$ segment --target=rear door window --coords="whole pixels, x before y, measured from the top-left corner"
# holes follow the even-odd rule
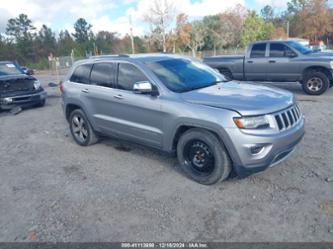
[[[257,44],[254,44],[252,47],[251,53],[250,57],[253,58],[263,58],[265,57],[266,49],[266,43],[261,43]]]
[[[73,82],[85,84],[89,84],[90,82],[90,74],[92,66],[91,64],[82,64],[84,65],[79,65],[74,71],[70,79],[71,82]]]
[[[114,63],[95,63],[91,72],[90,80],[91,84],[95,84],[101,86],[113,88],[115,85],[115,81],[114,67]]]

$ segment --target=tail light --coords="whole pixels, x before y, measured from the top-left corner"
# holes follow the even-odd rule
[[[62,81],[60,81],[59,86],[60,92],[63,93],[64,91],[64,86]]]

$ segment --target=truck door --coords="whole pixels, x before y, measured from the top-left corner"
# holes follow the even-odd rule
[[[245,79],[248,80],[256,80],[265,81],[267,78],[266,72],[267,68],[267,62],[266,51],[267,43],[257,43],[252,46],[251,50],[247,56],[246,57],[244,63],[244,67]]]
[[[280,42],[272,42],[269,46],[269,55],[267,67],[267,79],[270,81],[295,81],[299,79],[300,74],[299,70],[300,64],[294,59],[297,55],[293,50],[286,45]]]

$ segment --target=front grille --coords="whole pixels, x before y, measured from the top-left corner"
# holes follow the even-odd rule
[[[276,122],[278,126],[279,130],[283,130],[288,129],[296,125],[301,118],[301,113],[297,105],[292,106],[292,107],[285,110],[274,115],[275,117]]]

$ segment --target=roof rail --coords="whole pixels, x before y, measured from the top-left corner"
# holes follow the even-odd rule
[[[91,56],[88,58],[93,59],[105,58],[120,57],[126,57],[126,58],[130,56],[126,54],[114,54],[112,55],[103,55]]]

